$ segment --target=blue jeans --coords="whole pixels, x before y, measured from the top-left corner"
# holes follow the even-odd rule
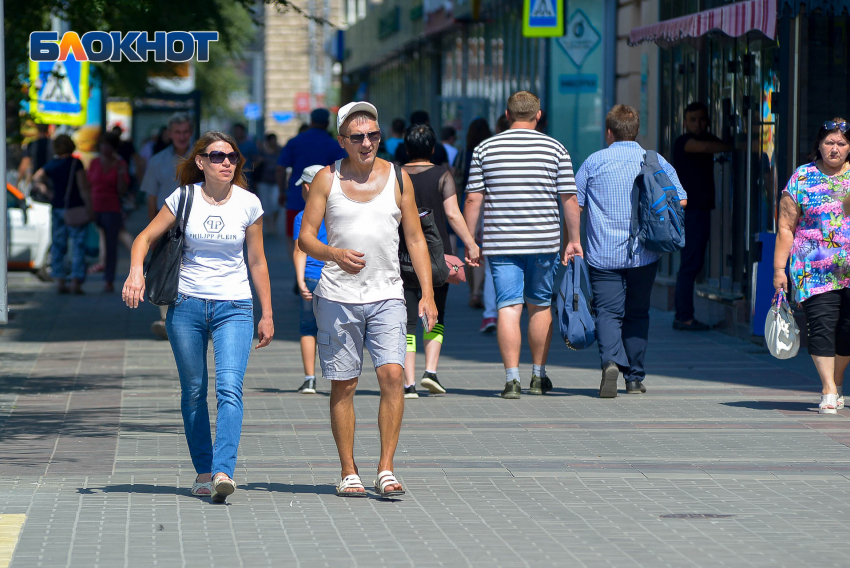
[[[88,226],[72,227],[66,225],[64,219],[64,209],[52,209],[52,236],[51,259],[53,278],[60,282],[66,278],[64,260],[68,250],[68,242],[70,238],[72,262],[71,278],[82,281],[86,278],[86,268],[85,257],[87,232]]]
[[[596,322],[597,338],[602,365],[613,360],[618,366],[626,381],[636,380],[641,381],[645,378],[644,361],[648,342],[649,316],[651,293],[659,261],[647,265],[633,268],[619,269],[599,269],[589,265],[589,274],[593,296],[593,305],[596,312]]]
[[[104,232],[104,236],[106,252],[105,256],[104,281],[111,284],[114,281],[117,264],[119,234],[123,226],[123,216],[121,212],[98,212],[96,215],[96,223]]]
[[[537,306],[550,306],[552,301],[554,279],[559,263],[559,254],[555,253],[542,254],[496,255],[487,257],[488,265],[492,275],[495,289],[497,309],[527,303]]]
[[[243,417],[242,387],[252,343],[254,323],[252,300],[207,300],[180,294],[176,302],[169,307],[166,319],[166,328],[177,366],[181,385],[181,408],[188,445],[193,464],[198,474],[223,472],[232,478],[235,467]],[[207,401],[208,383],[207,352],[210,335],[212,338],[215,358],[217,411],[215,448],[213,448]]]

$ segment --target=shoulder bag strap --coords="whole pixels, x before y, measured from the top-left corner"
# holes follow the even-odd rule
[[[64,201],[65,209],[69,208],[71,190],[73,186],[74,177],[76,172],[76,166],[77,160],[72,156],[71,158],[72,162],[69,175],[68,183],[66,189],[65,197]]]
[[[186,201],[186,187],[181,185],[180,190],[180,198],[178,202],[178,208],[175,214],[175,219],[181,219],[183,214],[185,201]]]
[[[182,230],[184,235],[192,207],[194,191],[194,185],[190,185],[188,186],[184,186],[186,190],[186,206],[184,215],[182,217]]]

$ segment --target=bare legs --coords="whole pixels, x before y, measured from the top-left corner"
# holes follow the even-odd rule
[[[843,386],[844,373],[850,361],[850,357],[842,356],[829,357],[812,355],[812,357],[822,382],[822,394],[837,394],[837,387]]]
[[[316,343],[316,336],[302,336],[300,340],[301,352],[303,365],[306,376],[315,376]]]
[[[387,364],[376,369],[381,395],[378,414],[378,423],[381,439],[381,454],[377,471],[393,470],[393,460],[398,441],[404,411],[403,384],[403,375],[401,365]],[[331,386],[330,409],[332,431],[339,453],[342,477],[358,473],[353,453],[355,426],[356,421],[353,403],[353,398],[359,378],[355,378],[347,381],[333,380]],[[394,484],[387,487],[388,491],[402,489],[401,484]]]
[[[498,342],[504,365],[506,369],[519,366],[521,343],[520,319],[522,314],[522,304],[504,307],[499,310],[498,327]],[[529,321],[528,338],[532,356],[532,362],[537,365],[542,365],[546,363],[552,335],[552,319],[550,307],[528,304],[529,312]]]
[[[424,347],[426,358],[426,370],[431,370],[436,372],[441,351],[442,343],[438,341],[425,339],[424,342]],[[415,352],[407,352],[405,357],[404,382],[404,387],[415,385],[416,380],[415,361]]]

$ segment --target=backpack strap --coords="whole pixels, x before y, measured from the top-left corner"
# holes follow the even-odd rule
[[[630,228],[628,244],[628,258],[632,260],[637,246],[638,236],[640,232],[640,217],[639,213],[640,203],[640,188],[643,184],[642,176],[644,175],[643,166],[648,163],[648,155],[650,151],[647,151],[644,156],[644,160],[641,166],[641,170],[633,184],[631,196],[631,211]]]

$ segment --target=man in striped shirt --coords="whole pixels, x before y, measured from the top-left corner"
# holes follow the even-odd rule
[[[524,303],[528,303],[529,317],[528,339],[532,355],[533,368],[529,394],[541,395],[552,389],[552,384],[546,374],[545,365],[552,334],[551,304],[555,274],[560,257],[565,263],[575,255],[583,256],[580,241],[580,211],[576,197],[576,187],[569,153],[558,141],[535,130],[541,115],[539,98],[528,91],[520,91],[509,97],[506,116],[511,128],[484,141],[475,148],[470,171],[465,208],[466,223],[474,234],[485,197],[482,252],[486,256],[494,280],[498,311],[498,342],[506,372],[506,384],[501,396],[507,399],[519,399],[521,393],[519,367],[521,341],[520,320]],[[562,245],[559,201],[562,205],[566,222],[565,238]]]
[[[640,124],[639,113],[631,106],[615,105],[606,116],[606,140],[610,147],[594,153],[586,159],[576,174],[579,206],[587,209],[586,229],[588,250],[586,254],[596,316],[597,339],[602,363],[602,379],[598,396],[605,398],[616,398],[619,373],[623,371],[628,395],[647,392],[642,380],[645,376],[644,359],[648,340],[650,296],[661,254],[646,250],[639,243],[634,254],[629,256],[628,246],[632,208],[633,184],[641,169],[645,151],[636,140]],[[676,189],[682,206],[686,205],[687,196],[673,167],[659,155],[658,161]]]

